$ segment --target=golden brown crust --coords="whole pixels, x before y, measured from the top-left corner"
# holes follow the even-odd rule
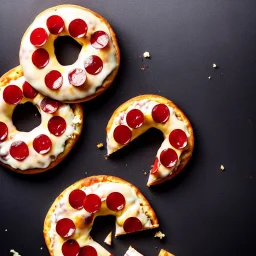
[[[58,203],[66,192],[71,191],[75,189],[79,189],[85,186],[90,186],[96,183],[103,182],[110,182],[126,184],[130,186],[135,191],[137,196],[142,200],[142,206],[144,209],[145,213],[151,220],[153,228],[157,228],[159,225],[157,217],[154,211],[147,200],[140,191],[140,190],[130,183],[120,178],[112,176],[103,175],[99,175],[97,176],[93,176],[86,178],[80,180],[67,188],[57,197],[47,213],[44,223],[44,228],[43,232],[46,244],[49,250],[51,256],[52,254],[53,256],[53,252],[50,248],[51,241],[49,236],[48,235],[50,230],[51,224],[51,217],[55,210]]]
[[[62,4],[64,5],[59,5],[48,9],[40,13],[35,19],[36,19],[42,15],[42,14],[51,10],[55,10],[59,8],[64,8],[73,7],[81,9],[85,11],[90,12],[100,19],[108,28],[110,32],[114,47],[115,47],[116,53],[116,57],[117,65],[115,69],[108,75],[101,86],[97,88],[96,92],[92,95],[86,97],[82,99],[67,101],[63,101],[66,103],[79,103],[88,101],[95,98],[101,94],[108,89],[113,82],[118,72],[120,64],[120,50],[118,45],[118,41],[116,35],[111,26],[107,20],[97,13],[87,8],[76,5],[66,4]],[[25,32],[23,37],[26,35],[29,28]],[[21,43],[24,40],[22,39]]]
[[[24,170],[15,169],[8,165],[1,162],[0,163],[3,166],[15,172],[25,174],[35,174],[39,173],[44,172],[51,169],[61,162],[68,154],[71,150],[77,141],[82,131],[83,121],[81,124],[77,124],[76,127],[76,132],[73,137],[68,139],[66,142],[65,148],[63,152],[53,161],[51,163],[47,168],[38,168],[34,169]],[[20,66],[19,66],[15,68],[14,68],[3,75],[0,79],[0,87],[4,87],[4,86],[8,85],[11,80],[16,80],[22,76],[24,75]],[[79,116],[80,120],[83,120],[83,109],[81,104],[74,104],[70,106],[73,110],[75,115]]]
[[[106,129],[106,133],[108,134],[113,124],[115,118],[121,113],[127,110],[129,106],[133,104],[133,102],[143,100],[145,99],[154,101],[165,104],[173,108],[177,117],[186,124],[187,129],[190,135],[188,139],[188,144],[185,150],[182,152],[181,159],[180,163],[177,169],[170,175],[163,179],[157,181],[147,186],[155,185],[159,184],[171,179],[181,172],[189,160],[191,158],[194,146],[194,136],[192,126],[189,120],[178,106],[171,101],[159,95],[148,94],[146,95],[141,95],[133,98],[124,103],[115,110],[108,123]],[[120,148],[124,147],[125,146],[120,146]]]
[[[162,251],[160,251],[158,256],[176,256],[163,249],[160,250]]]

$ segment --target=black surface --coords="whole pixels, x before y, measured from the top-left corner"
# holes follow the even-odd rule
[[[99,98],[84,104],[85,115],[83,135],[70,155],[55,169],[47,173],[31,177],[14,174],[2,168],[0,174],[0,226],[1,244],[0,255],[9,255],[9,249],[16,249],[22,256],[33,255],[48,255],[42,233],[43,221],[49,207],[60,192],[75,181],[88,175],[107,174],[119,176],[139,187],[145,196],[149,199],[159,218],[162,230],[167,236],[161,241],[153,238],[154,231],[144,232],[115,239],[113,249],[108,249],[116,255],[122,255],[130,244],[147,256],[155,256],[162,246],[178,256],[256,255],[255,243],[256,215],[255,199],[256,191],[255,159],[256,125],[255,103],[256,83],[256,1],[210,0],[171,0],[167,1],[145,0],[114,0],[104,1],[89,1],[72,1],[72,3],[86,6],[103,15],[112,25],[119,39],[122,61],[119,74],[113,86]],[[159,131],[150,131],[106,162],[104,158],[105,151],[98,150],[96,144],[105,140],[105,127],[114,109],[133,96],[146,93],[156,93],[167,97],[179,105],[191,120],[195,131],[196,143],[193,157],[185,170],[175,179],[163,185],[150,189],[146,187],[147,176],[143,175],[143,170],[148,170],[163,138]],[[37,14],[49,7],[66,2],[49,0],[0,0],[0,73],[4,73],[18,64],[18,54],[20,41],[24,32]],[[103,245],[103,238],[114,226],[112,217],[97,220],[93,230],[93,237]],[[143,62],[138,58],[147,49],[153,57]],[[219,70],[212,69],[212,63],[217,63]],[[219,168],[221,163],[226,167],[223,173]],[[148,69],[141,71],[142,65],[149,65]],[[212,80],[208,80],[208,76],[212,76]]]

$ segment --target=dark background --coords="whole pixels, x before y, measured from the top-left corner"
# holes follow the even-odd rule
[[[0,174],[0,255],[9,255],[10,249],[16,249],[22,256],[37,255],[48,255],[42,234],[44,218],[51,204],[61,191],[83,177],[98,174],[116,175],[131,182],[139,188],[151,203],[157,214],[161,225],[160,230],[167,235],[162,241],[153,237],[155,231],[147,231],[115,239],[113,248],[104,245],[103,240],[110,230],[114,230],[114,219],[106,217],[96,220],[92,234],[93,238],[116,255],[123,255],[130,244],[146,256],[156,256],[160,248],[164,248],[178,256],[199,256],[256,255],[255,241],[256,217],[255,199],[256,191],[255,159],[256,125],[255,97],[256,89],[256,1],[236,0],[164,0],[96,0],[78,1],[69,2],[90,8],[105,17],[113,27],[119,40],[122,61],[119,74],[111,88],[97,99],[83,104],[85,113],[83,133],[78,143],[69,156],[55,169],[43,174],[32,176],[19,175],[2,168]],[[195,146],[194,155],[188,165],[178,177],[162,185],[150,189],[146,187],[147,176],[143,174],[144,169],[147,173],[162,140],[161,132],[153,130],[148,132],[108,160],[103,159],[106,151],[97,149],[96,144],[105,141],[105,127],[112,113],[120,104],[134,96],[146,93],[159,94],[173,100],[186,114],[192,122],[195,134]],[[0,73],[3,74],[18,64],[19,45],[24,32],[37,14],[49,7],[67,2],[48,0],[0,0]],[[77,45],[68,43],[58,49],[65,59],[77,53]],[[143,61],[138,57],[148,50],[153,57],[149,60]],[[34,123],[35,119],[28,121],[27,115],[19,118],[18,123]],[[226,167],[224,172],[220,170],[221,163]],[[213,62],[219,66],[218,70],[212,67]],[[144,65],[149,66],[144,71],[140,70]]]

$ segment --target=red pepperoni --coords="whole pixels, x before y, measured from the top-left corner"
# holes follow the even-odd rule
[[[18,161],[22,161],[27,158],[28,154],[29,156],[29,151],[28,147],[26,143],[22,141],[16,141],[11,144],[10,151],[10,155],[15,159]]]
[[[74,233],[76,229],[74,222],[71,219],[67,218],[63,218],[58,221],[56,225],[56,232],[57,232],[59,236],[66,238],[72,236]]]
[[[23,93],[25,97],[31,99],[35,98],[38,93],[37,90],[34,89],[29,83],[25,81],[22,88],[23,88]]]
[[[92,75],[96,75],[100,73],[103,68],[103,63],[100,57],[99,57],[95,55],[92,55],[90,56],[85,60],[84,65],[87,72]]]
[[[86,79],[86,74],[85,70],[77,68],[78,69],[75,69],[68,74],[68,78],[71,85],[72,84],[74,86],[81,86],[85,83]]]
[[[83,203],[84,199],[86,196],[85,192],[81,190],[77,189],[75,190],[73,190],[69,195],[69,204],[75,209],[79,210],[83,208]]]
[[[83,202],[84,209],[88,212],[90,213],[94,213],[100,210],[101,208],[101,200],[99,196],[95,194],[91,194],[86,196]]]
[[[131,140],[132,134],[131,130],[126,126],[124,125],[120,125],[116,127],[114,131],[113,136],[116,142],[123,145],[127,144]]]
[[[86,22],[84,20],[80,19],[76,19],[74,20],[69,24],[69,28],[68,29],[71,36],[76,38],[80,38],[84,36],[87,32],[88,27],[87,26]]]
[[[45,84],[48,88],[52,90],[56,90],[60,88],[61,87],[63,82],[63,78],[60,72],[56,70],[54,70],[50,71],[47,75],[46,73],[45,80]]]
[[[38,136],[34,139],[33,144],[33,148],[34,148],[36,152],[43,155],[47,153],[51,150],[52,144],[52,143],[50,139],[47,135],[42,134]]]
[[[79,256],[98,256],[98,254],[95,248],[91,246],[87,245],[87,246],[82,247],[80,251]]]
[[[8,129],[7,125],[3,122],[0,121],[0,142],[2,142],[6,140],[8,135]]]
[[[109,37],[107,33],[103,31],[97,31],[93,33],[91,37],[90,42],[93,47],[97,49],[101,49],[106,47],[107,46],[109,41]]]
[[[30,36],[30,40],[31,44],[32,44],[37,47],[39,47],[45,44],[48,39],[48,36],[46,30],[43,28],[37,28],[33,30]]]
[[[32,61],[35,66],[40,69],[43,69],[49,62],[49,54],[45,49],[41,48],[36,50],[35,50],[33,54],[32,55]]]
[[[172,146],[177,149],[182,149],[186,147],[188,142],[187,136],[185,132],[183,130],[179,129],[176,129],[172,131],[169,136],[169,141]]]
[[[51,118],[48,123],[48,128],[51,133],[56,136],[60,136],[65,132],[66,128],[66,122],[62,117],[58,116],[55,116]]]
[[[126,117],[126,121],[129,127],[134,128],[132,129],[136,129],[140,127],[144,124],[144,115],[140,110],[136,109],[131,109],[133,110],[129,111]]]
[[[6,103],[11,104],[15,104],[15,105],[19,103],[22,99],[23,95],[22,91],[18,86],[14,85],[8,85],[8,86],[4,88],[3,94],[3,98]]]
[[[153,174],[157,172],[159,167],[159,162],[158,157],[156,157],[151,171],[151,174]]]
[[[125,232],[129,233],[130,232],[134,232],[142,230],[143,227],[141,222],[138,218],[134,217],[129,217],[131,218],[126,219],[123,226]]]
[[[64,22],[62,18],[60,16],[56,15],[54,15],[50,16],[47,20],[47,26],[50,33],[56,35],[62,32],[64,28]]]
[[[65,241],[62,246],[62,252],[63,256],[78,256],[78,255],[80,251],[80,247],[77,241],[73,240],[74,239],[70,239],[66,241]]]
[[[157,123],[161,123],[163,124],[168,121],[170,114],[169,108],[164,104],[157,104],[152,110],[152,116],[153,120]]]
[[[177,154],[173,149],[169,148],[165,149],[161,152],[160,157],[160,161],[165,167],[170,168],[174,167],[176,164],[178,160],[178,158]]]
[[[59,102],[55,100],[49,98],[45,98],[41,101],[40,105],[41,109],[45,112],[51,114],[57,111],[59,107]]]
[[[119,211],[123,209],[125,207],[126,201],[124,197],[121,193],[117,192],[113,192],[109,194],[106,200],[106,203],[108,208],[113,211]]]

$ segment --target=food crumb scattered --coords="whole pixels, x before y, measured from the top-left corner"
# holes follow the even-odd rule
[[[85,172],[85,175],[87,175],[87,172]]]
[[[149,51],[148,53],[147,51],[143,53],[143,57],[146,58],[150,58],[151,57]]]
[[[223,172],[225,169],[224,165],[221,165],[220,168]]]
[[[213,68],[217,68],[217,66],[214,62],[213,67]]]
[[[111,246],[112,242],[112,232],[110,232],[105,239],[104,242],[105,243],[110,246]]]
[[[104,147],[103,143],[98,143],[97,146],[98,149],[100,149]]]
[[[148,65],[144,65],[140,68],[141,70],[142,71],[143,71],[149,68],[149,66]]]
[[[163,238],[165,237],[165,233],[164,235],[161,231],[157,231],[154,236],[156,238],[164,239]]]
[[[9,230],[5,229],[5,233],[6,232]]]
[[[21,256],[19,253],[12,249],[10,251],[11,254],[12,252],[13,256]]]
[[[147,172],[145,170],[144,175],[147,175]]]
[[[108,158],[107,156],[104,157],[106,161]]]
[[[41,247],[40,250],[43,250],[43,247]]]
[[[210,76],[207,78],[210,80],[213,78]]]

